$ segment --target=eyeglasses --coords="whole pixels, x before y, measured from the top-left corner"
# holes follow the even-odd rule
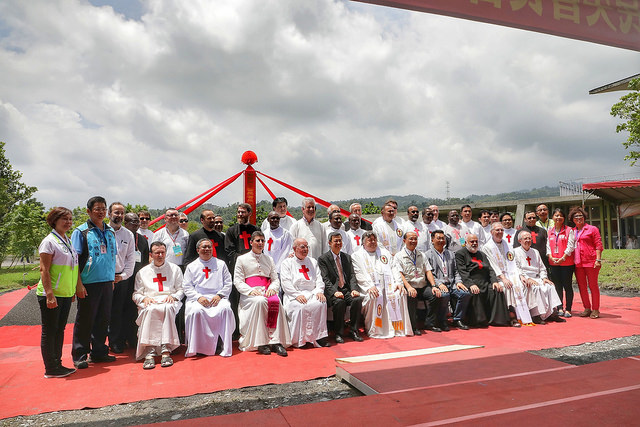
[[[182,223],[187,223],[190,221],[187,219],[180,219],[179,222]]]

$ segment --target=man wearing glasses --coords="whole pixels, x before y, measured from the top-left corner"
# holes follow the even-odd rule
[[[405,221],[402,226],[405,236],[407,232],[414,232],[418,237],[418,241],[416,249],[424,254],[430,247],[430,234],[425,224],[419,220],[420,216],[420,210],[415,206],[410,206],[407,210],[408,221]]]
[[[544,204],[539,204],[536,209],[536,213],[539,219],[536,223],[536,225],[547,230],[555,225],[553,219],[549,218],[549,211],[548,207]]]
[[[151,219],[150,212],[143,210],[138,212],[138,216],[140,223],[140,227],[137,232],[146,238],[149,245],[153,238],[153,231],[148,229],[149,223]]]

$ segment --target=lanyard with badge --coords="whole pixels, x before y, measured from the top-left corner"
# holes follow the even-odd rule
[[[71,268],[73,269],[78,262],[77,256],[76,252],[68,241],[60,236],[55,230],[52,230],[52,233],[59,243],[63,245],[64,249],[62,251],[66,253],[68,251],[72,258]]]
[[[176,243],[177,238],[178,239],[180,233],[180,229],[179,227],[175,234],[175,238],[171,235],[169,231],[167,229],[167,234],[172,241],[173,243],[173,250],[175,257],[179,257],[183,255],[182,249],[180,243]]]
[[[137,233],[135,233],[135,261],[136,263],[140,263],[142,262],[142,258],[141,253],[138,247],[138,238],[139,234]]]

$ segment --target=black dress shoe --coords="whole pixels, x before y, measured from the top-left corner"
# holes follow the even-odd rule
[[[111,352],[115,354],[122,354],[123,352],[123,346],[118,344],[113,344],[110,348]]]
[[[280,344],[274,344],[276,345],[272,345],[273,352],[274,350],[276,354],[283,357],[287,357],[288,355],[287,350]]]
[[[556,313],[555,313],[545,320],[547,320],[547,322],[551,321],[561,323],[563,323],[567,321],[561,317]]]
[[[533,323],[535,324],[546,325],[544,324],[548,323],[541,319],[541,318],[538,314],[537,316],[533,316],[532,319]]]
[[[363,339],[359,334],[357,331],[352,331],[350,332],[350,336],[354,341],[358,342],[362,342],[363,340]]]
[[[421,336],[422,334],[422,332],[418,329],[414,329],[413,332],[415,336]]]
[[[442,331],[446,332],[450,331],[450,327],[447,325],[443,325],[441,328]]]
[[[261,354],[266,355],[270,355],[271,353],[271,351],[268,345],[260,345],[262,346],[258,346],[258,353]]]
[[[454,323],[457,328],[463,330],[470,330],[468,329],[470,328],[461,321],[455,321]]]
[[[92,363],[105,363],[112,362],[116,361],[116,357],[111,355],[105,355],[99,356],[91,355],[89,356],[88,361]]]
[[[330,347],[330,343],[329,343],[327,338],[326,337],[318,340],[315,342],[321,347]]]
[[[339,344],[345,343],[344,342],[344,340],[342,336],[338,334],[336,334],[335,337],[335,342]]]
[[[75,368],[80,369],[84,369],[88,368],[88,363],[86,359],[80,359],[82,360],[74,361],[74,364]]]
[[[438,327],[434,326],[427,329],[431,330],[433,332],[442,332],[442,329]]]

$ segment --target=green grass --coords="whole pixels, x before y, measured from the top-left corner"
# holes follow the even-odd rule
[[[40,277],[38,264],[31,265],[26,265],[23,269],[22,265],[9,268],[4,266],[0,270],[0,292],[18,289],[26,285],[30,286],[38,283]],[[27,272],[26,276],[22,275]]]
[[[640,250],[622,250],[608,249],[603,251],[602,257],[603,261],[599,277],[600,287],[604,289],[632,291],[640,292]]]

